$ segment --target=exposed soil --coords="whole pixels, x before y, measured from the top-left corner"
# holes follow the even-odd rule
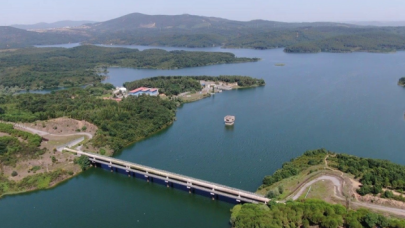
[[[37,121],[33,123],[24,123],[23,125],[37,130],[44,131],[50,134],[73,134],[81,132],[85,132],[94,135],[98,128],[95,125],[83,120],[84,121],[81,121],[69,118],[61,117],[63,118],[59,118],[45,121]],[[86,130],[82,130],[83,126],[84,127],[88,128]]]
[[[376,211],[380,211],[402,217],[405,217],[405,202],[396,201],[391,199],[384,199],[377,196],[368,195],[364,196],[360,196],[356,191],[356,190],[361,184],[355,179],[351,177],[347,174],[345,174],[338,170],[333,169],[328,166],[327,157],[325,159],[325,169],[329,169],[331,173],[327,174],[320,172],[316,178],[310,178],[306,180],[300,185],[299,190],[295,191],[291,194],[291,198],[295,200],[304,194],[306,194],[306,190],[315,183],[321,181],[325,181],[326,184],[333,185],[335,191],[330,194],[337,200],[341,203],[347,202],[347,198],[350,202],[350,205],[354,207],[364,207]]]
[[[86,141],[92,138],[97,130],[97,127],[89,122],[76,120],[68,118],[58,118],[53,120],[43,121],[39,121],[32,123],[17,124],[16,128],[22,130],[41,135],[45,139],[41,144],[41,148],[46,148],[46,152],[37,159],[22,159],[13,167],[5,166],[1,167],[3,173],[11,180],[19,181],[30,175],[52,171],[59,169],[61,169],[75,173],[80,172],[80,169],[78,165],[72,164],[75,156],[69,153],[54,152],[54,149],[60,146],[78,139],[84,136]],[[10,176],[13,171],[17,171],[18,175],[14,177]],[[0,136],[9,135],[4,133],[0,133]],[[61,181],[67,178],[65,176]],[[95,150],[97,148],[91,148]]]

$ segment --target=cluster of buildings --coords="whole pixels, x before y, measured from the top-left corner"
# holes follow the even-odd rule
[[[137,96],[145,94],[146,95],[153,96],[157,96],[159,95],[159,91],[158,88],[152,88],[142,87],[132,90],[128,92],[126,88],[124,87],[116,87],[116,88],[113,92],[113,94],[111,98],[103,98],[113,100],[120,101],[124,98],[128,96]]]
[[[129,91],[128,95],[130,95],[137,96],[145,94],[151,96],[158,96],[159,94],[158,88],[153,88],[141,87],[134,90],[130,91]]]

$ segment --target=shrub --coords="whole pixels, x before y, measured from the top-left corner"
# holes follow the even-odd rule
[[[87,156],[81,156],[77,158],[75,158],[74,163],[79,165],[80,166],[82,170],[86,170],[90,164],[90,162]]]
[[[16,176],[19,174],[15,171],[14,170],[11,174],[11,176],[15,177]]]

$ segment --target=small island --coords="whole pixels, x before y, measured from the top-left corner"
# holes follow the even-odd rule
[[[250,204],[236,205],[232,210],[231,222],[234,227],[310,227],[315,226],[336,228],[341,227],[405,227],[405,212],[399,209],[405,208],[405,198],[403,194],[403,183],[405,183],[405,166],[399,165],[386,160],[362,158],[350,155],[336,153],[321,149],[306,152],[301,156],[283,164],[281,169],[275,171],[273,175],[267,176],[263,179],[263,183],[256,192],[272,199],[269,205]]]
[[[398,84],[400,86],[401,86],[405,87],[405,77],[403,77],[399,79]]]

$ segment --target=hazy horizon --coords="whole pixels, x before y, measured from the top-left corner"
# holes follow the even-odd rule
[[[358,0],[355,2],[347,0],[331,0],[327,1],[321,0],[308,0],[300,3],[295,0],[273,1],[256,0],[252,1],[237,1],[225,0],[221,1],[207,0],[203,1],[181,0],[169,3],[163,0],[137,1],[121,0],[119,4],[115,1],[107,0],[93,0],[81,1],[77,0],[63,1],[38,0],[34,2],[30,0],[6,0],[2,5],[3,11],[0,15],[0,25],[33,24],[44,22],[50,23],[67,20],[78,21],[105,21],[136,12],[151,15],[171,15],[188,14],[204,16],[220,17],[232,20],[246,21],[258,19],[287,22],[360,22],[368,21],[389,22],[405,21],[405,4],[398,0],[391,0],[390,2]]]

